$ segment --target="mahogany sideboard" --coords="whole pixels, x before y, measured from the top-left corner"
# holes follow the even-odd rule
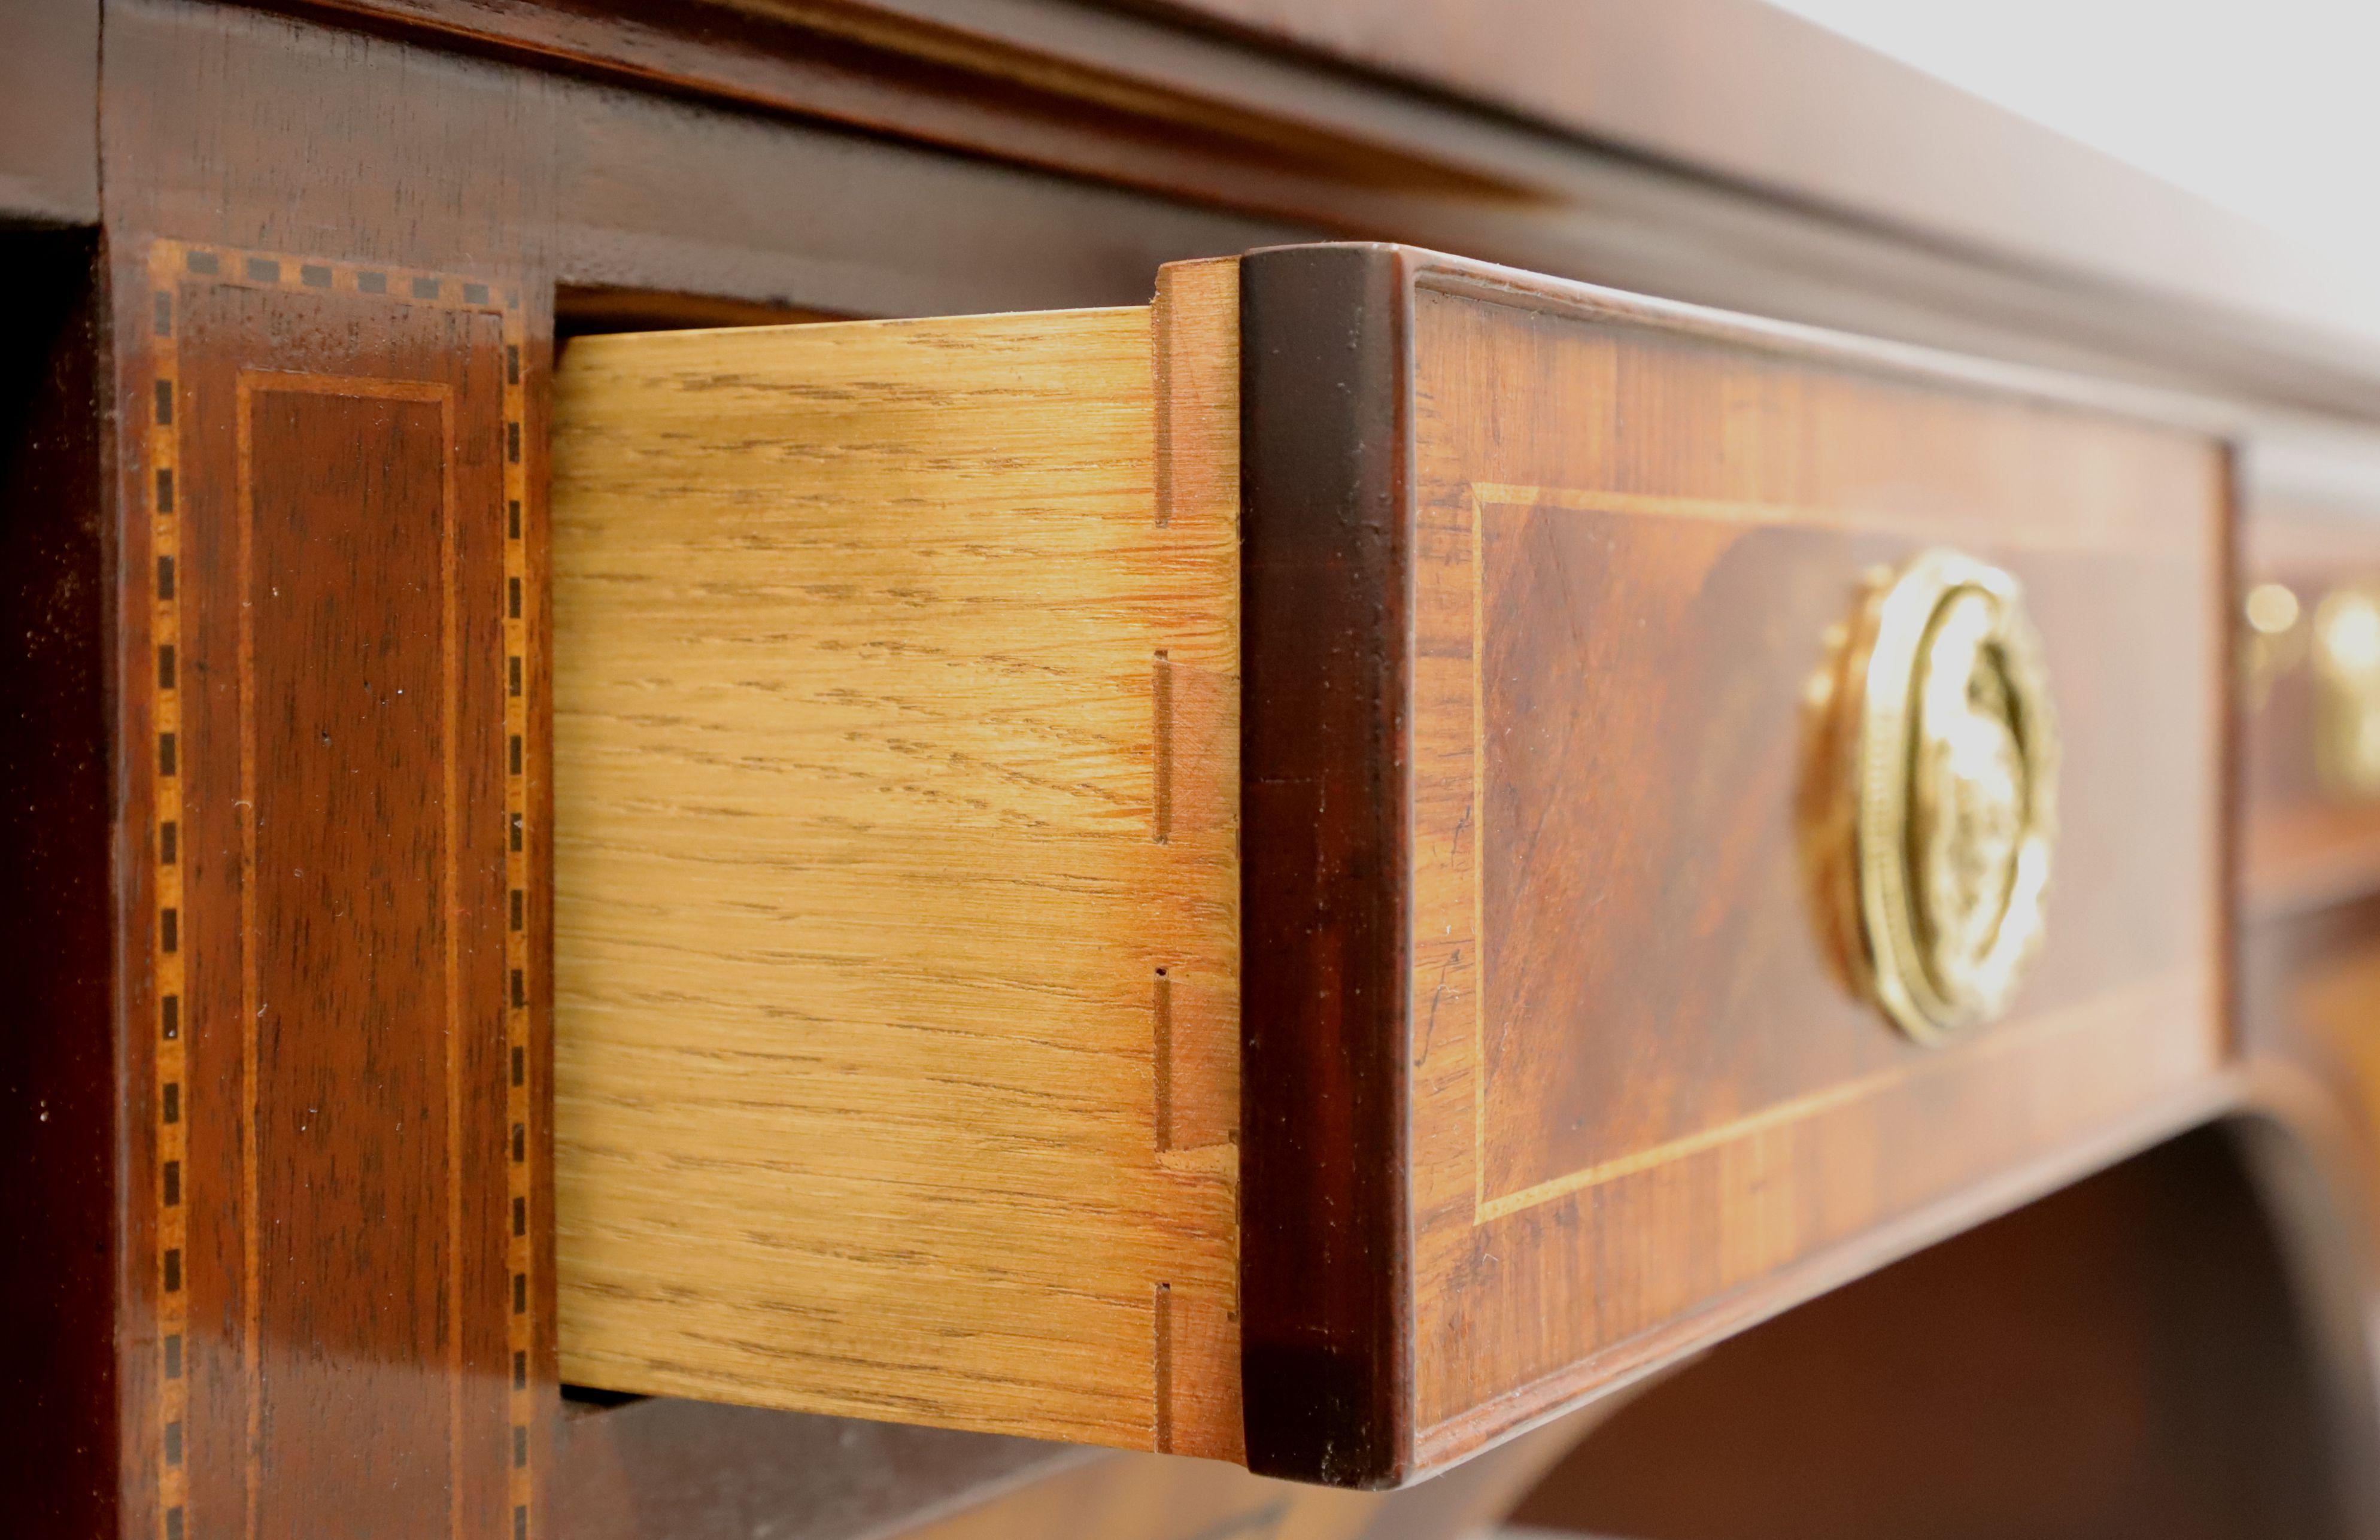
[[[10,1532],[79,1537],[1456,1537],[1488,1525],[1635,1536],[2380,1534],[2380,297],[2173,191],[1760,6],[1212,0],[19,0],[0,22],[0,243],[16,292],[0,332],[15,664],[0,675],[0,854],[21,1004],[0,1045]]]

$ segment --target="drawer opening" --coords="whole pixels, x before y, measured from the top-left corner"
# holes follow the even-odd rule
[[[555,339],[558,352],[565,352],[570,342],[580,336],[711,328],[808,324],[853,319],[845,316],[790,304],[616,285],[563,285],[555,293]]]

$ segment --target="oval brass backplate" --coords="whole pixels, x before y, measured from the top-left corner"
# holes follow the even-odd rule
[[[2039,649],[2017,581],[2006,572],[1957,552],[1938,549],[1917,557],[1872,597],[1854,637],[1841,708],[1856,715],[1847,727],[1851,852],[1862,980],[1882,1011],[1914,1039],[1930,1042],[2004,1012],[2040,939],[2056,825],[2057,733]]]

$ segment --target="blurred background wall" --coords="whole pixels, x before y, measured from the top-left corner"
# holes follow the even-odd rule
[[[1776,0],[1786,9],[2114,155],[2347,261],[2380,264],[2380,197],[2374,197],[2380,133],[2380,6],[2364,0]]]

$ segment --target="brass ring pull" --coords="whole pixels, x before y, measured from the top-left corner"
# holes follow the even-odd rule
[[[1874,598],[1854,642],[1849,696],[1853,801],[1852,867],[1855,875],[1859,970],[1876,1003],[1908,1035],[1926,1043],[2004,1012],[2040,940],[2056,824],[2057,734],[2038,643],[2012,576],[1954,552],[1937,549],[1917,557]]]

